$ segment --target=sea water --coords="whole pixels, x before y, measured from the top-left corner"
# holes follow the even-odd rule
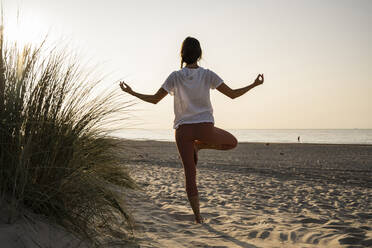
[[[344,144],[372,144],[372,129],[227,129],[231,133],[237,138],[239,142],[260,142],[283,143],[311,143]],[[124,129],[114,133],[114,136],[122,138],[140,140],[174,141],[175,139],[173,129],[132,129]]]

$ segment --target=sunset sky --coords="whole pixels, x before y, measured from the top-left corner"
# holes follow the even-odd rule
[[[201,66],[213,70],[233,89],[252,83],[258,73],[265,73],[265,83],[233,101],[215,90],[211,95],[217,126],[230,129],[237,128],[372,128],[372,0],[202,0],[196,1],[160,0],[135,0],[131,1],[119,0],[3,0],[5,31],[8,40],[16,39],[20,42],[36,42],[49,33],[49,40],[57,40],[82,56],[87,61],[98,66],[97,71],[106,76],[105,83],[109,87],[118,84],[118,80],[125,80],[134,90],[148,94],[156,92],[170,73],[180,68],[179,50],[184,37],[193,36],[200,40],[203,51]],[[157,105],[138,101],[133,119],[142,128],[171,129],[173,120],[173,96],[168,96]],[[133,98],[123,93],[123,102]],[[17,10],[20,11],[17,25]]]

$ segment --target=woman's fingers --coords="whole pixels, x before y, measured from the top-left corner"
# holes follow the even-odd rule
[[[259,73],[258,78],[262,83],[264,81],[264,77],[263,74],[260,74]]]
[[[121,83],[120,81],[120,86],[123,91],[127,91],[129,87],[128,86],[123,80]]]
[[[120,84],[121,89],[126,92],[129,93],[131,92],[131,87],[123,81],[121,81]]]
[[[263,74],[258,74],[257,79],[256,77],[255,84],[258,85],[263,84],[264,80],[264,78]]]

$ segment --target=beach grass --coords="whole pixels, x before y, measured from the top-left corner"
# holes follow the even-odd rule
[[[22,214],[22,209],[31,210],[35,213],[47,216],[50,220],[59,224],[85,242],[90,245],[102,247],[114,237],[129,238],[131,226],[130,214],[125,207],[123,195],[118,195],[114,189],[117,185],[122,189],[137,187],[121,163],[117,149],[118,140],[106,138],[114,124],[122,121],[127,117],[126,113],[131,106],[131,102],[119,100],[119,91],[108,90],[99,94],[93,92],[103,81],[91,79],[69,53],[56,47],[46,49],[45,42],[37,47],[29,45],[19,48],[16,43],[7,43],[4,39],[4,33],[1,29],[0,38],[0,201],[6,205],[9,213],[7,222],[12,223]]]

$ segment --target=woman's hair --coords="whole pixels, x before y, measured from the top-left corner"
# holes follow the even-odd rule
[[[181,49],[181,70],[182,68],[184,63],[189,64],[196,62],[201,59],[202,53],[202,52],[199,41],[196,39],[192,37],[188,37],[183,41]]]

